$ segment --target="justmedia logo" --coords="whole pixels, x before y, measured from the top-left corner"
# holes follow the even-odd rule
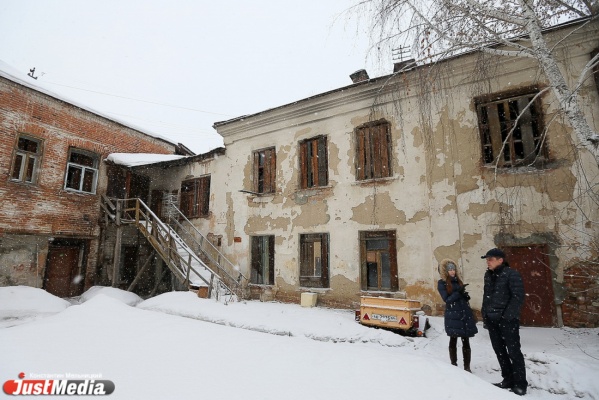
[[[113,393],[115,389],[114,383],[109,380],[102,380],[88,379],[82,380],[60,379],[25,379],[25,373],[21,372],[18,376],[20,380],[7,380],[3,385],[3,390],[6,395],[48,395],[75,396],[79,395],[84,396],[100,396],[109,395]]]

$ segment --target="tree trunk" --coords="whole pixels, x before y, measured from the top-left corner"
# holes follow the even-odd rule
[[[553,92],[557,98],[564,113],[573,130],[580,145],[592,153],[599,166],[599,149],[596,143],[593,143],[590,139],[595,135],[584,116],[577,100],[577,96],[569,89],[565,79],[559,68],[556,60],[550,51],[541,33],[541,28],[537,22],[536,16],[526,0],[520,2],[523,6],[525,17],[528,21],[525,28],[529,34],[533,48],[536,52],[539,63],[551,85]]]

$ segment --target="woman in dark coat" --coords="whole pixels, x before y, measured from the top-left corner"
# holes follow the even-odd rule
[[[458,274],[456,262],[450,259],[443,259],[439,266],[439,271],[441,278],[438,282],[438,289],[439,293],[446,304],[444,317],[445,331],[450,338],[449,347],[450,360],[452,365],[457,365],[457,338],[461,337],[464,362],[464,370],[470,372],[471,351],[469,338],[474,336],[478,331],[472,310],[468,302],[470,298],[465,290],[465,286]]]

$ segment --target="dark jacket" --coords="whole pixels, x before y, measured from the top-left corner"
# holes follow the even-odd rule
[[[438,289],[439,293],[445,302],[445,312],[444,316],[445,330],[448,336],[463,337],[473,337],[478,331],[471,307],[460,291],[461,286],[459,284],[457,278],[452,278],[452,293],[448,294],[445,280],[441,279],[438,282]]]
[[[505,262],[492,271],[487,269],[484,278],[484,290],[482,307],[482,311],[483,320],[492,322],[496,322],[502,319],[509,320],[515,320],[520,318],[520,311],[523,304],[525,295],[523,282],[519,272],[510,268]]]

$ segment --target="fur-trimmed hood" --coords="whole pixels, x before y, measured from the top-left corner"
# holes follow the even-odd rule
[[[456,266],[456,276],[459,276],[458,267],[458,266],[457,262],[452,259],[446,258],[441,261],[438,266],[438,271],[440,276],[442,280],[446,280],[448,275],[446,268],[447,264],[452,263]]]

